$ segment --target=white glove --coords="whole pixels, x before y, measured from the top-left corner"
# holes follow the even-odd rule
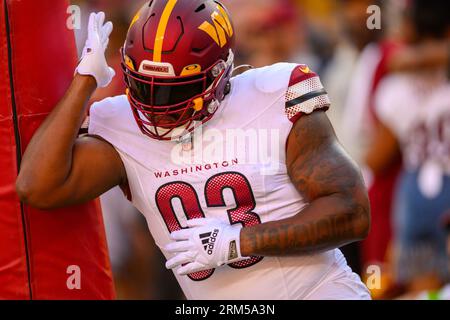
[[[177,271],[178,275],[185,275],[218,267],[223,265],[247,259],[251,257],[242,257],[240,250],[240,237],[241,225],[230,225],[215,219],[194,219],[187,222],[189,229],[184,229],[171,233],[171,239],[175,241],[165,246],[165,250],[169,253],[175,255],[166,262],[166,269],[172,269],[181,266]]]
[[[81,60],[75,72],[80,74],[93,76],[96,80],[98,87],[107,87],[115,75],[115,71],[108,66],[105,56],[105,52],[109,42],[109,37],[113,29],[113,25],[110,21],[104,24],[105,19],[105,15],[104,11],[99,13],[91,13],[89,20],[88,31],[88,37],[83,51]]]

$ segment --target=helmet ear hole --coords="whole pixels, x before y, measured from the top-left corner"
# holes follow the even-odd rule
[[[205,49],[201,48],[192,48],[192,53],[197,54],[197,55],[203,53],[201,52]]]
[[[206,7],[204,3],[200,5],[195,11],[197,13],[205,9]]]

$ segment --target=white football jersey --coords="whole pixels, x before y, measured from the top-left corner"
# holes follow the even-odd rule
[[[162,248],[170,242],[169,234],[186,226],[187,219],[207,217],[217,218],[232,224],[242,223],[243,227],[287,218],[299,213],[306,204],[304,200],[290,181],[285,164],[286,140],[296,119],[302,114],[329,107],[328,97],[317,75],[304,66],[283,63],[264,68],[251,70],[231,80],[231,90],[213,118],[195,131],[191,142],[157,141],[142,134],[135,121],[126,96],[120,96],[106,99],[91,106],[89,133],[100,136],[111,143],[119,153],[125,166],[133,204],[145,216],[152,236],[167,258],[168,254]],[[324,279],[329,279],[333,273],[348,272],[349,268],[339,250],[333,250],[323,253],[299,257],[254,257],[250,260],[184,276],[175,275],[188,299],[305,299],[316,290]]]

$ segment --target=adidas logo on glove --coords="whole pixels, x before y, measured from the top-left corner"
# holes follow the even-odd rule
[[[199,235],[200,238],[204,247],[204,248],[208,255],[212,255],[219,231],[220,230],[216,229],[212,232],[204,233]]]
[[[177,268],[177,275],[188,275],[195,272],[203,271],[213,269],[225,265],[253,258],[249,257],[242,257],[240,251],[240,233],[242,228],[241,224],[231,225],[229,223],[214,219],[202,218],[204,219],[192,219],[187,221],[188,228],[176,231],[171,234],[171,239],[174,241],[166,245],[165,249],[168,253],[174,255],[166,263],[166,268],[171,269]]]

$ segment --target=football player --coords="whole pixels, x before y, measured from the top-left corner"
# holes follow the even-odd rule
[[[118,184],[147,220],[150,232],[167,259],[167,267],[173,270],[187,298],[192,299],[370,299],[368,291],[357,275],[352,273],[338,247],[365,238],[369,230],[370,216],[366,191],[358,169],[339,144],[325,112],[331,104],[318,76],[305,65],[280,63],[232,77],[235,31],[226,8],[216,0],[154,0],[146,3],[133,19],[122,50],[123,74],[127,88],[125,95],[109,98],[93,105],[90,111],[89,136],[77,137],[90,97],[96,88],[107,86],[114,75],[104,56],[112,26],[111,22],[105,23],[105,13],[90,14],[87,43],[70,88],[37,132],[25,153],[17,183],[17,190],[22,202],[41,209],[49,209],[82,203],[97,197]],[[270,161],[250,161],[255,145],[243,143],[238,133],[257,134],[256,143]],[[218,152],[226,144],[228,153]],[[231,148],[233,137],[240,141]]]

